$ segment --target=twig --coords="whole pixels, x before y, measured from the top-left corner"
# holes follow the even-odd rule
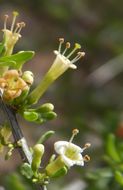
[[[5,113],[12,130],[12,133],[16,144],[17,143],[18,145],[18,141],[21,145],[21,147],[18,147],[18,150],[20,155],[23,162],[28,162],[30,164],[32,160],[32,156],[30,152],[29,148],[20,127],[16,117],[16,113],[14,109],[11,107],[5,104],[3,100],[2,99],[2,93],[0,89],[0,105],[4,111]],[[43,186],[39,185],[36,185],[36,189],[39,190],[44,190]]]

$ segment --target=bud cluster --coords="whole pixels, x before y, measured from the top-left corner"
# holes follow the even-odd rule
[[[3,94],[3,98],[6,102],[10,102],[10,103],[15,99],[20,96],[21,96],[22,92],[27,91],[29,91],[30,87],[31,84],[32,86],[33,80],[33,74],[31,72],[27,71],[22,74],[22,73],[16,70],[9,70],[5,72],[4,71],[3,77],[0,78],[0,87],[2,90]]]

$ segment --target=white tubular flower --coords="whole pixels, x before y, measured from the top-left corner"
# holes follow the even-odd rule
[[[67,172],[67,169],[71,169],[69,168],[74,165],[84,166],[84,161],[86,162],[90,160],[90,157],[88,155],[82,156],[82,152],[87,148],[90,147],[90,143],[86,143],[84,147],[82,148],[72,143],[72,142],[74,138],[78,133],[79,131],[78,129],[74,129],[72,132],[72,135],[69,141],[59,141],[54,144],[54,148],[56,152],[58,155],[55,160],[52,161],[47,165],[45,170],[46,170],[47,175],[52,177],[53,176],[57,176],[58,172],[59,174],[63,168],[65,168]]]
[[[43,79],[39,84],[32,92],[28,97],[27,102],[27,104],[34,104],[38,102],[38,101],[51,84],[66,71],[70,68],[74,69],[78,68],[77,67],[74,63],[78,61],[79,59],[85,55],[85,53],[83,52],[78,52],[76,56],[72,59],[71,58],[76,51],[81,48],[80,44],[76,43],[75,42],[75,46],[72,51],[67,54],[69,55],[66,55],[67,51],[69,51],[70,45],[70,44],[71,43],[67,42],[64,50],[63,51],[63,52],[61,51],[62,47],[63,42],[64,44],[64,39],[62,38],[60,38],[59,41],[60,42],[58,50],[55,50],[54,52],[56,56],[56,57],[52,65],[46,74]]]
[[[76,145],[70,142],[64,141],[59,141],[54,144],[54,148],[57,154],[59,154],[67,167],[70,167],[74,165],[84,166],[84,161],[83,157],[81,153],[83,152],[83,149]]]
[[[79,132],[78,129],[74,129],[72,132],[72,136],[69,141],[70,142],[64,141],[59,141],[54,144],[54,148],[57,154],[59,154],[62,160],[68,168],[74,165],[84,166],[84,161],[89,161],[90,159],[88,155],[82,156],[82,152],[87,148],[90,147],[90,143],[86,143],[84,147],[85,148],[82,148],[72,143],[73,139],[78,133]]]
[[[71,46],[69,42],[67,42],[65,48],[63,52],[62,51],[62,45],[64,42],[64,38],[60,38],[59,41],[60,42],[58,50],[55,50],[54,53],[56,56],[56,58],[54,62],[49,71],[48,70],[49,76],[50,74],[52,79],[52,76],[54,80],[64,73],[67,69],[72,68],[72,69],[76,69],[77,67],[74,63],[78,61],[81,57],[84,57],[85,53],[86,52],[78,52],[76,56],[74,57],[76,58],[71,59],[71,57],[77,50],[81,48],[81,45],[77,43],[75,43],[75,46],[71,52],[66,55],[66,52],[70,49],[70,45]]]
[[[8,15],[5,15],[4,27],[3,32],[4,32],[5,46],[5,51],[4,55],[11,55],[13,51],[13,49],[15,45],[21,36],[20,34],[21,30],[25,25],[25,23],[24,22],[18,23],[17,23],[15,27],[16,17],[18,16],[18,12],[15,12],[14,10],[13,14],[13,18],[10,30],[8,28],[7,30],[6,24],[7,26]]]

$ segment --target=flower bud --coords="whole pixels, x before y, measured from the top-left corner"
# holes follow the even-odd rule
[[[33,155],[32,162],[31,166],[34,173],[34,175],[36,175],[41,163],[41,160],[44,153],[44,146],[41,144],[36,144],[33,148],[33,153],[32,157]]]
[[[34,112],[24,111],[23,115],[25,119],[26,120],[32,122],[32,121],[36,121],[38,119],[39,115],[38,113]]]
[[[22,78],[28,85],[32,85],[34,80],[34,76],[32,72],[30,71],[25,71],[22,76]]]
[[[48,111],[53,111],[54,109],[54,105],[50,103],[46,103],[37,108],[37,111],[41,113],[50,112]]]

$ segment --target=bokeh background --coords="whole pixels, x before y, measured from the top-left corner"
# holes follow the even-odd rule
[[[116,1],[106,0],[100,1],[96,0],[31,0],[27,1],[23,0],[0,0],[0,27],[3,28],[4,14],[10,14],[9,21],[11,23],[12,10],[17,10],[20,14],[18,21],[25,21],[27,27],[22,30],[22,38],[15,48],[15,52],[22,50],[34,50],[36,53],[34,59],[25,65],[24,69],[33,71],[35,75],[35,85],[39,82],[52,63],[55,57],[52,51],[58,47],[58,37],[64,37],[66,41],[70,41],[73,46],[75,42],[79,42],[82,46],[82,50],[86,52],[85,58],[77,63],[78,69],[75,71],[69,70],[58,80],[50,87],[41,100],[41,103],[50,102],[54,104],[58,117],[54,121],[46,123],[41,126],[36,126],[29,123],[25,123],[21,118],[19,118],[25,135],[28,141],[29,145],[33,145],[42,133],[48,130],[55,130],[56,132],[53,138],[46,143],[46,151],[44,163],[53,152],[53,143],[57,140],[69,140],[73,128],[78,128],[80,132],[75,141],[78,145],[83,146],[85,142],[89,142],[93,145],[86,153],[91,156],[91,161],[85,164],[84,168],[76,167],[72,168],[66,177],[64,177],[59,180],[53,180],[47,189],[52,190],[58,189],[65,190],[106,190],[115,189],[119,190],[123,189],[122,174],[123,169],[119,167],[122,165],[123,157],[123,146],[122,142],[123,136],[123,63],[123,0]],[[5,162],[2,154],[0,160],[0,190],[23,190],[34,189],[32,185],[21,176],[18,171],[21,161],[17,152],[14,155],[10,160]],[[107,151],[107,145],[109,141],[112,133],[116,141],[117,147],[110,147]],[[119,154],[122,159],[118,163],[114,154]],[[116,177],[117,169],[121,175],[121,179]],[[113,154],[109,152],[112,150]],[[2,31],[1,38],[2,40]]]

